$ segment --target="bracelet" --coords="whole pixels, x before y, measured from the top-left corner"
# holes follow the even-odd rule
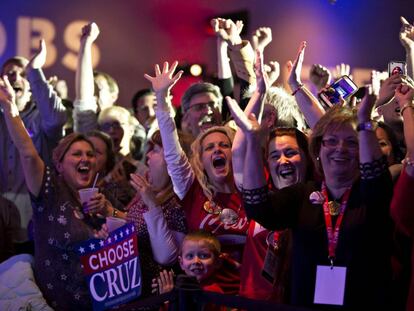
[[[118,217],[118,213],[119,211],[115,208],[113,208],[112,215],[112,217]]]
[[[403,116],[403,114],[404,110],[408,108],[412,108],[412,109],[414,108],[414,104],[412,103],[409,103],[405,104],[402,108],[400,112],[400,115]]]
[[[407,166],[414,166],[414,160],[412,160],[408,157],[407,157],[402,160],[402,164],[405,164]]]
[[[378,123],[374,121],[370,120],[372,121],[363,122],[358,124],[356,129],[358,132],[361,131],[368,131],[375,132],[378,126]]]
[[[295,96],[296,93],[304,87],[304,84],[299,84],[299,86],[293,91],[291,95],[294,96]]]

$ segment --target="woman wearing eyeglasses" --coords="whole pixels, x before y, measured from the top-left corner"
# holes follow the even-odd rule
[[[166,61],[161,72],[159,65],[155,65],[155,77],[144,75],[151,82],[157,98],[157,104],[156,115],[161,133],[168,170],[173,182],[175,192],[183,201],[183,207],[185,211],[189,229],[191,231],[202,229],[209,231],[218,237],[222,245],[223,251],[230,254],[230,261],[226,260],[220,270],[220,285],[226,293],[238,294],[239,280],[238,270],[230,269],[227,264],[231,262],[233,266],[237,265],[236,261],[240,261],[244,247],[248,226],[248,221],[241,203],[241,198],[235,187],[234,182],[231,163],[232,159],[231,149],[234,133],[230,128],[220,126],[210,128],[201,133],[193,143],[191,164],[178,142],[176,127],[173,119],[170,114],[171,106],[169,95],[170,90],[181,76],[182,72],[174,73],[177,66],[177,61],[170,66]]]
[[[325,309],[357,309],[387,307],[389,302],[391,232],[390,227],[389,206],[392,194],[392,184],[386,161],[382,156],[375,133],[375,125],[369,120],[373,104],[371,96],[365,96],[357,115],[347,108],[338,106],[329,110],[314,126],[310,144],[310,152],[317,170],[321,176],[321,182],[311,182],[299,184],[269,193],[263,173],[263,161],[257,136],[258,123],[253,115],[243,121],[242,112],[230,102],[232,113],[245,134],[247,145],[243,181],[243,199],[247,215],[270,230],[292,229],[291,304]]]

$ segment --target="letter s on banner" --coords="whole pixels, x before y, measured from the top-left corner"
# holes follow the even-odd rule
[[[67,52],[62,59],[62,64],[67,68],[75,72],[77,67],[78,52],[80,47],[80,39],[82,27],[89,23],[87,21],[79,20],[75,20],[70,23],[66,28],[64,34],[64,42],[68,49],[73,52]],[[97,66],[100,60],[100,51],[96,44],[92,44],[92,65],[94,69]]]

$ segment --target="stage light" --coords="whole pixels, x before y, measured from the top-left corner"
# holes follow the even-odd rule
[[[193,64],[191,65],[189,70],[191,75],[196,77],[201,75],[203,72],[203,67],[198,64]]]

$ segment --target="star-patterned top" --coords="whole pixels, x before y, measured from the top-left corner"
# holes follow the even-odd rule
[[[59,176],[49,167],[45,167],[44,179],[40,193],[37,198],[32,197],[35,250],[35,261],[34,270],[36,281],[49,305],[58,310],[88,310],[92,308],[91,301],[80,263],[79,257],[76,253],[74,247],[79,242],[90,239],[93,235],[92,229],[81,220],[80,203],[63,179]]]

